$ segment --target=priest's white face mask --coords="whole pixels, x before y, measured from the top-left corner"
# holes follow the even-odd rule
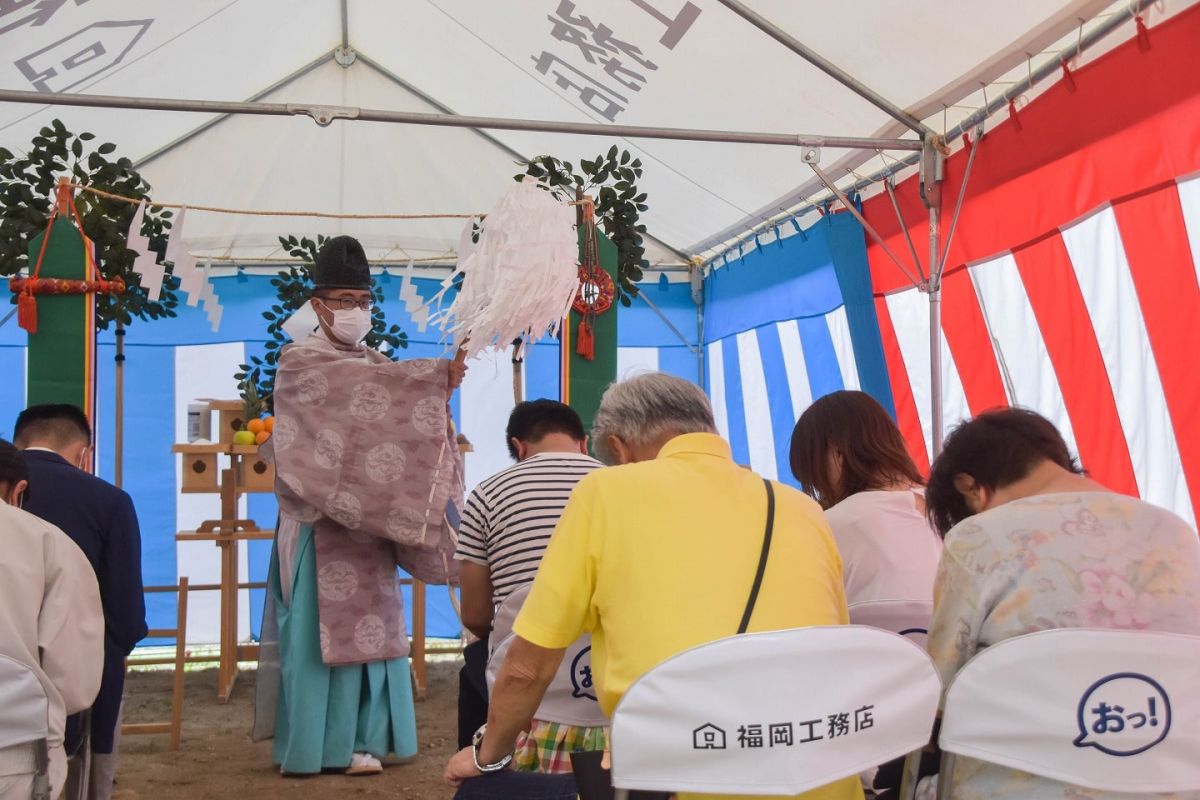
[[[325,324],[330,334],[339,341],[346,344],[358,344],[372,328],[371,307],[372,302],[369,292],[354,293],[364,296],[352,296],[348,291],[344,296],[315,298],[318,315]]]

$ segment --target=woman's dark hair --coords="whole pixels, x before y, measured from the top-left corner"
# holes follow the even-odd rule
[[[557,433],[564,434],[579,442],[583,442],[586,437],[581,419],[577,413],[567,405],[557,401],[546,399],[520,402],[511,413],[506,431],[506,441],[510,454],[515,461],[519,456],[512,442],[513,439],[532,444],[539,442],[548,434]]]
[[[1049,461],[1069,471],[1081,473],[1078,462],[1072,457],[1062,436],[1052,423],[1034,411],[1020,408],[1004,408],[985,412],[957,426],[944,442],[943,450],[933,464],[925,494],[928,517],[934,528],[943,536],[954,526],[972,514],[963,496],[955,486],[955,477],[960,474],[970,475],[977,484],[995,492],[1024,478],[1040,463]]]
[[[802,414],[793,431],[790,450],[790,462],[793,474],[807,493],[827,509],[855,493],[884,488],[901,480],[920,486],[924,481],[906,448],[904,440],[894,421],[876,400],[862,391],[837,391],[818,399]],[[843,460],[840,480],[835,486],[830,473],[830,454],[836,448]]]

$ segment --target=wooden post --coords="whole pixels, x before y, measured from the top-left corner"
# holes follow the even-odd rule
[[[115,369],[115,418],[114,467],[114,485],[121,489],[123,482],[123,450],[124,428],[124,372],[125,352],[124,343],[126,331],[122,322],[118,320],[115,332],[116,342]]]
[[[513,381],[514,404],[519,404],[524,401],[523,380],[522,376],[523,368],[524,354],[520,349],[523,343],[522,338],[518,338],[512,342],[513,349],[512,363]]]
[[[411,659],[417,690],[417,700],[424,700],[426,693],[426,587],[424,582],[414,579],[412,584],[413,612],[413,625]]]
[[[221,552],[221,579],[220,616],[221,628],[220,635],[221,645],[218,678],[218,691],[220,702],[227,702],[232,692],[237,675],[237,628],[238,540],[232,537],[218,541]],[[239,456],[231,455],[231,466],[222,472],[221,497],[222,502],[221,519],[231,523],[238,519],[238,478]]]
[[[184,697],[184,685],[186,661],[186,640],[189,581],[187,576],[179,578],[179,588],[177,608],[176,647],[174,666],[170,741],[172,750],[178,750],[180,746]]]

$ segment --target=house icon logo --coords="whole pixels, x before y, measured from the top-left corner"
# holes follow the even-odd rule
[[[693,749],[702,750],[721,750],[726,749],[726,732],[712,723],[707,723],[693,730]]]

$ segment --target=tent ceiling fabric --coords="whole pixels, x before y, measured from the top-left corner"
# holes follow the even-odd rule
[[[903,129],[888,116],[713,0],[514,0],[500,4],[462,0],[408,0],[390,3],[346,0],[348,44],[364,56],[347,69],[330,60],[304,71],[343,41],[340,0],[214,0],[148,4],[134,0],[43,0],[5,4],[0,21],[0,43],[11,56],[0,65],[0,86],[12,89],[225,100],[247,99],[557,120],[855,136],[900,135]],[[576,162],[610,147],[611,138],[505,131],[490,132],[342,121],[321,129],[308,118],[230,117],[185,139],[213,119],[201,114],[0,104],[0,145],[19,151],[52,117],[117,143],[121,153],[140,160],[183,138],[143,166],[158,199],[238,208],[297,209],[360,213],[467,213],[489,209],[516,171],[513,154],[551,154]],[[942,126],[942,106],[957,103],[1114,4],[1106,0],[974,0],[960,3],[900,2],[821,4],[753,0],[751,7],[893,102]],[[651,233],[677,251],[700,254],[801,197],[812,176],[793,147],[640,140],[623,143],[643,159],[651,208],[645,219]],[[426,257],[453,252],[462,221],[347,221],[225,216],[190,214],[185,235],[195,251],[266,258],[280,233],[350,232],[365,237],[374,252]],[[826,148],[821,163],[839,175],[876,154]],[[651,246],[651,263],[679,263],[671,248]]]

